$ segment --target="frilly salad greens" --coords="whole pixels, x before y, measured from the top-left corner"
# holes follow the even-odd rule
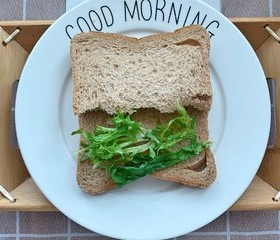
[[[151,174],[157,170],[173,166],[181,161],[185,161],[197,155],[210,146],[209,141],[198,141],[195,129],[195,120],[188,115],[184,107],[177,105],[178,117],[174,118],[165,124],[159,124],[153,129],[144,128],[141,123],[131,119],[131,115],[119,112],[111,119],[112,123],[112,127],[97,126],[92,133],[81,129],[73,132],[72,135],[79,134],[82,136],[81,147],[82,157],[81,161],[92,161],[93,169],[98,168],[106,170],[116,185],[121,187],[141,177]],[[179,149],[175,149],[174,146],[183,141],[188,144]]]

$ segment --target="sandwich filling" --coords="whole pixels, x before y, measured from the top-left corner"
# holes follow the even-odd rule
[[[140,122],[132,120],[130,115],[119,112],[111,119],[111,127],[98,126],[91,132],[80,129],[72,133],[73,135],[78,134],[82,135],[81,147],[79,151],[82,155],[81,161],[91,161],[93,169],[98,168],[105,170],[110,176],[115,184],[120,187],[163,168],[171,167],[182,161],[185,161],[199,155],[202,151],[210,146],[210,141],[199,141],[197,137],[195,126],[195,119],[190,117],[187,113],[184,107],[177,104],[177,109],[178,115],[165,124],[157,124],[156,128],[150,129],[144,128]],[[179,145],[182,147],[177,147]]]

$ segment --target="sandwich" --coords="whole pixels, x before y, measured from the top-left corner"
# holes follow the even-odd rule
[[[210,147],[208,125],[208,116],[211,106],[213,97],[210,79],[209,62],[210,41],[207,31],[198,24],[181,28],[173,32],[156,34],[139,38],[130,37],[112,33],[92,32],[78,34],[71,41],[71,61],[73,84],[73,109],[79,120],[79,130],[73,133],[80,134],[80,148],[77,161],[77,181],[80,188],[91,194],[99,194],[121,186],[148,174],[163,180],[175,182],[189,186],[203,188],[208,187],[216,179],[216,169],[215,160]],[[103,146],[99,145],[99,149],[95,151],[90,147],[89,140],[95,144],[98,138],[97,133],[109,132],[117,129],[120,118],[123,123],[131,124],[138,127],[140,133],[135,138],[139,142],[133,143],[129,147],[134,150],[144,146],[149,146],[138,155],[133,151],[132,161],[125,168],[127,179],[123,178],[121,167],[127,164],[119,162],[119,156],[126,163],[123,152],[117,157],[106,158],[104,163],[95,161],[90,154],[95,156]],[[177,134],[185,131],[186,141],[178,141],[168,149],[155,144],[158,131],[170,131],[171,124],[179,126]],[[154,164],[155,168],[149,167],[149,161],[154,163],[158,159],[163,159],[160,155],[173,156],[172,163],[164,164]],[[192,151],[188,158],[177,161],[174,156],[182,156],[183,151]],[[127,169],[137,169],[137,177],[128,174]],[[139,170],[140,165],[148,170],[146,174]],[[138,160],[137,167],[130,165]],[[135,133],[127,132],[128,138]],[[150,147],[157,145],[156,150]],[[182,125],[186,129],[179,129]],[[107,166],[113,162],[113,166]]]

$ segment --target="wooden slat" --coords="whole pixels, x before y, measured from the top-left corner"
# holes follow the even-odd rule
[[[23,183],[13,191],[11,192],[12,196],[16,199],[16,203],[12,203],[8,200],[4,198],[0,199],[0,210],[7,210],[12,211],[16,210],[23,211],[55,211],[57,210],[44,196],[37,187],[34,182],[31,178],[29,178]]]
[[[35,21],[0,21],[0,25],[7,33],[11,34],[17,27],[21,27],[21,32],[15,37],[15,41],[17,41],[29,54],[38,40],[47,29],[47,28],[54,22],[49,20],[47,21]]]
[[[15,210],[26,211],[56,211],[57,209],[44,197],[31,178],[27,180],[12,192],[13,197],[18,200],[14,203],[10,203],[9,200],[5,199],[4,198],[0,199],[0,210],[7,210],[11,211]],[[232,211],[255,210],[280,209],[280,202],[275,202],[271,199],[274,197],[277,192],[277,190],[272,187],[260,178],[256,176],[253,181],[249,187],[243,195],[230,209]]]
[[[280,209],[280,202],[276,202],[271,199],[276,195],[278,191],[260,178],[260,177],[256,176],[253,181],[250,185],[249,187],[242,196],[230,209],[232,211],[256,210],[276,210]]]
[[[13,32],[17,27],[21,27],[22,31],[15,39],[26,51],[30,52],[38,40],[41,36],[53,22],[52,20],[44,20],[46,21],[38,20],[31,21],[0,21],[0,26],[2,26],[9,34]],[[267,23],[274,31],[280,27],[280,18],[231,18],[231,20],[241,31],[246,37],[250,43],[253,47],[255,49],[262,45],[269,36],[263,28]]]
[[[276,148],[266,152],[266,153],[263,160],[258,172],[258,176],[259,176],[266,181],[272,186],[277,189],[280,190],[280,172],[279,174],[280,168],[280,150]]]
[[[49,20],[45,21],[40,21],[36,20],[34,21],[0,21],[0,26],[2,26],[9,34],[13,32],[17,27],[21,27],[22,31],[15,39],[26,51],[30,52],[33,48],[36,43],[41,36],[54,21]],[[280,27],[280,18],[232,18],[231,20],[241,31],[246,37],[250,43],[253,47],[255,49],[262,45],[269,36],[263,28],[267,23],[274,31]]]
[[[10,140],[11,118],[10,120],[11,112],[11,95],[12,85],[15,80],[19,78],[24,64],[26,60],[28,55],[26,51],[18,44],[15,41],[11,42],[6,46],[2,46],[2,41],[7,38],[8,34],[0,27],[0,184],[8,190],[12,190],[20,184],[27,178],[28,174],[21,157],[19,149],[11,149],[9,138]]]
[[[239,29],[245,36],[255,50],[259,48],[268,38],[270,36],[264,28],[264,26],[268,24],[269,25],[271,29],[275,30],[279,28],[280,26],[280,18],[231,18],[231,20]]]
[[[262,177],[266,181],[274,187],[280,190],[280,61],[279,63],[280,55],[280,44],[274,39],[271,37],[257,50],[257,54],[263,67],[266,76],[274,78],[276,82],[276,146],[272,149],[266,152],[264,159],[259,170],[258,175]],[[280,28],[275,32],[280,36]]]

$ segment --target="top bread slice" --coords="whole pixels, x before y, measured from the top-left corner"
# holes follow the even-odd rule
[[[192,106],[200,110],[209,110],[212,102],[212,93],[209,69],[209,36],[206,30],[200,26],[194,25],[179,29],[172,33],[165,33],[143,37],[139,39],[115,34],[98,32],[80,33],[71,40],[71,51],[72,73],[74,84],[73,109],[78,114],[93,110],[100,109],[112,114],[117,111],[130,112],[136,109],[154,107],[163,113],[170,113],[175,111],[174,103],[178,102],[185,106]]]

